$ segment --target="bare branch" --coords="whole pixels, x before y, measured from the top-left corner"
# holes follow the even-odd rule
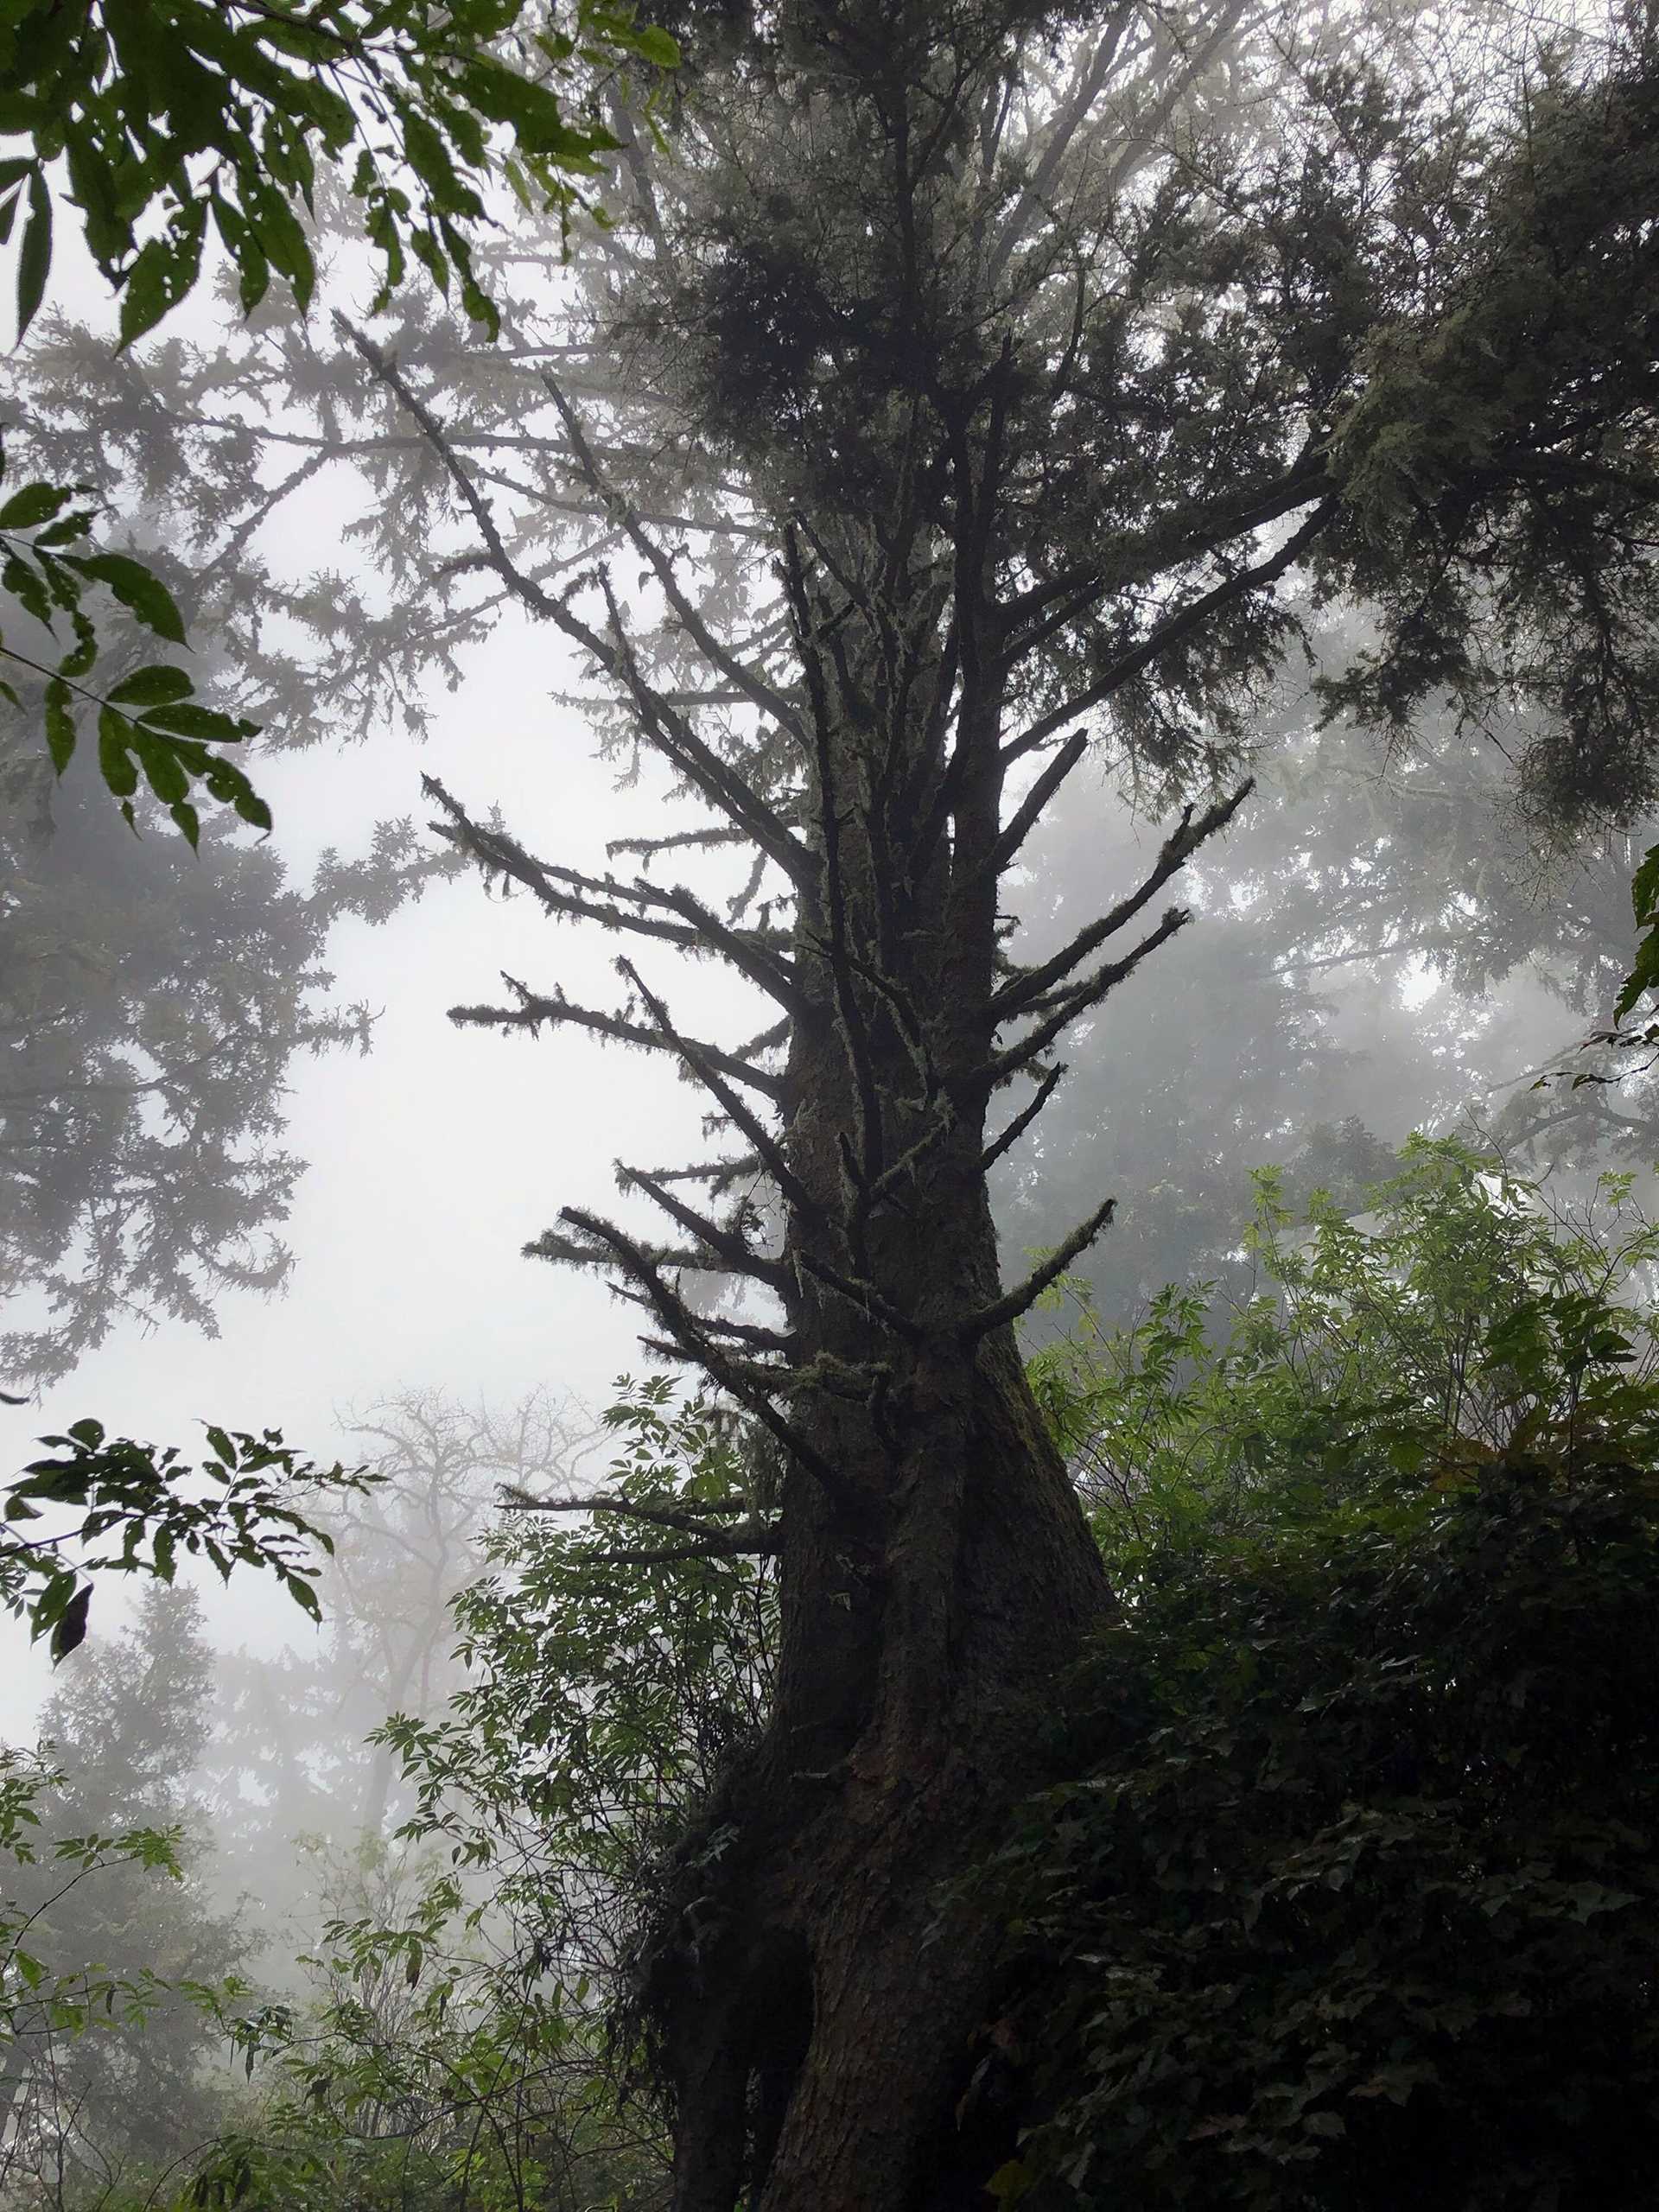
[[[503,970],[502,980],[520,1001],[517,1007],[458,1006],[448,1009],[448,1018],[458,1026],[493,1026],[502,1029],[522,1028],[535,1033],[544,1024],[581,1027],[618,1043],[674,1053],[709,1089],[709,1071],[715,1071],[757,1090],[775,1103],[782,1098],[782,1080],[715,1046],[684,1038],[671,1029],[647,1028],[620,1015],[604,1013],[569,1001],[556,989],[552,996],[539,995]],[[729,1094],[723,1084],[716,1093],[726,1105]],[[620,962],[632,979],[635,973]]]
[[[706,1047],[678,1036],[664,1002],[652,992],[629,962],[619,961],[619,969],[639,994],[658,1025],[660,1036],[675,1048],[754,1148],[786,1198],[808,1217],[816,1217],[820,1211],[810,1194],[792,1171],[780,1144],[747,1104],[721,1079],[721,1060],[726,1057],[711,1055]],[[766,1077],[763,1088],[777,1101],[781,1101],[784,1087],[780,1078]]]
[[[702,1517],[728,1513],[747,1517],[752,1513],[752,1501],[740,1494],[718,1501],[687,1500],[678,1505],[668,1506],[597,1495],[586,1497],[553,1498],[542,1497],[513,1485],[502,1484],[498,1494],[502,1510],[521,1513],[587,1513],[612,1514],[700,1536],[707,1533]]]
[[[704,1541],[652,1550],[615,1549],[588,1554],[588,1563],[594,1565],[620,1565],[650,1567],[741,1556],[775,1557],[781,1552],[780,1534],[772,1524],[754,1523],[751,1529],[738,1529],[709,1535]]]
[[[794,1335],[758,1324],[740,1321],[725,1316],[711,1313],[699,1316],[700,1326],[709,1333],[728,1339],[758,1354],[771,1355],[798,1364],[799,1340]]]
[[[1067,722],[1107,698],[1155,662],[1166,651],[1203,628],[1213,616],[1251,592],[1268,588],[1289,569],[1336,517],[1339,502],[1329,496],[1277,551],[1255,566],[1240,569],[1168,616],[1136,645],[1120,655],[1095,682],[1039,719],[1001,749],[1005,765],[1046,744]]]
[[[522,605],[583,647],[601,668],[625,686],[652,741],[710,804],[767,851],[795,881],[802,880],[809,861],[781,822],[744,779],[700,739],[683,716],[645,682],[618,621],[613,601],[606,594],[617,634],[611,644],[574,613],[565,600],[546,592],[514,563],[486,499],[453,448],[441,423],[390,357],[341,315],[335,316],[337,327],[415,419],[456,489],[483,542],[488,563]]]
[[[875,1286],[861,1278],[849,1278],[803,1249],[794,1255],[799,1267],[861,1312],[882,1322],[886,1326],[913,1344],[921,1341],[925,1332],[914,1320],[892,1304]]]
[[[779,1411],[768,1392],[786,1388],[787,1370],[779,1370],[763,1389],[748,1363],[734,1361],[717,1344],[683,1302],[671,1289],[649,1255],[613,1224],[578,1209],[565,1208],[560,1217],[609,1254],[614,1263],[639,1286],[672,1341],[714,1380],[748,1408],[841,1510],[852,1514],[858,1503],[848,1482]]]
[[[1062,160],[1109,75],[1125,32],[1137,13],[1130,0],[1122,0],[1086,61],[1079,62],[1068,95],[1047,125],[1046,144],[1035,168],[990,252],[983,281],[988,289],[995,284],[1034,216],[1043,210]]]
[[[1071,1023],[1100,1002],[1150,955],[1191,921],[1189,911],[1173,907],[1166,912],[1160,924],[1120,960],[1105,964],[1071,988],[1045,1001],[1052,1009],[1037,1027],[988,1064],[981,1077],[991,1089],[1027,1068],[1042,1056]]]
[[[1199,847],[1225,827],[1255,787],[1251,778],[1227,798],[1213,804],[1196,818],[1192,805],[1185,809],[1177,826],[1161,847],[1156,864],[1135,891],[1083,931],[1050,959],[1014,975],[993,996],[990,1007],[999,1024],[1024,1014],[1041,1011],[1050,989],[1143,910]]]
[[[1143,538],[1135,544],[1132,579],[1143,582],[1206,555],[1213,555],[1223,543],[1264,527],[1314,500],[1329,489],[1329,469],[1323,452],[1310,445],[1286,474],[1267,485],[1191,514],[1179,537],[1157,550]],[[1009,660],[1021,659],[1096,604],[1105,593],[1130,581],[1119,563],[1097,556],[1073,565],[1000,603]]]
[[[601,569],[595,578],[605,598],[612,634],[609,643],[562,602],[554,619],[568,633],[582,644],[602,668],[626,688],[653,745],[715,809],[737,825],[776,862],[798,887],[810,880],[813,859],[792,836],[785,823],[740,772],[704,742],[687,720],[645,679],[623,622],[607,574]]]
[[[1063,1063],[1049,1070],[1043,1077],[1033,1098],[1022,1110],[1012,1119],[981,1156],[981,1170],[987,1171],[1006,1154],[1040,1115],[1067,1071]]]
[[[544,619],[554,619],[557,603],[518,568],[505,545],[489,504],[454,450],[436,416],[416,392],[392,358],[338,310],[333,318],[335,327],[370,367],[374,375],[392,391],[419,427],[455,487],[484,543],[490,565],[518,599],[531,612]]]
[[[618,1162],[616,1178],[620,1190],[639,1188],[683,1230],[706,1244],[713,1259],[767,1284],[783,1296],[791,1287],[789,1274],[782,1264],[753,1253],[740,1235],[690,1206],[646,1171],[626,1167]]]
[[[587,1268],[609,1265],[608,1255],[550,1227],[520,1248],[521,1256],[545,1261],[550,1263]],[[709,1272],[708,1255],[690,1248],[681,1249],[655,1243],[642,1247],[660,1270]],[[641,1294],[614,1283],[611,1287],[613,1294],[635,1304],[649,1306]],[[672,1356],[682,1356],[677,1349]]]
[[[1034,1305],[1043,1294],[1098,1236],[1112,1218],[1116,1200],[1108,1199],[1061,1243],[1021,1284],[967,1319],[961,1330],[962,1341],[971,1344],[997,1328],[1011,1325]]]
[[[720,921],[683,887],[662,888],[639,880],[628,886],[613,878],[594,878],[534,858],[505,833],[474,821],[435,777],[423,776],[423,789],[449,815],[449,823],[432,824],[438,834],[463,847],[481,868],[520,883],[552,914],[594,921],[602,927],[651,937],[689,951],[715,951],[792,1014],[805,1005],[789,963],[761,932],[734,929]],[[682,918],[677,924],[657,918],[649,910],[668,910]]]
[[[749,842],[745,832],[733,825],[716,826],[670,834],[662,837],[632,836],[608,841],[605,849],[608,858],[628,853],[647,861],[664,852],[685,848],[707,849],[738,842]],[[676,694],[663,694],[669,704],[683,703]]]
[[[1057,753],[1033,785],[1028,795],[1000,836],[983,865],[987,873],[999,876],[1008,867],[1061,785],[1088,750],[1088,734],[1079,731]]]
[[[629,503],[603,480],[579,416],[550,373],[543,372],[539,379],[560,416],[579,465],[591,490],[602,500],[652,569],[680,626],[706,659],[756,708],[770,716],[805,749],[808,736],[791,702],[758,671],[736,658],[711,630],[686,596],[675,573],[672,561],[642,526]]]

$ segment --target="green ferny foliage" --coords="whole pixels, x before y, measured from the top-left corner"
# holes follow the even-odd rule
[[[1659,1230],[1633,1205],[1631,1177],[1602,1177],[1593,1204],[1579,1217],[1551,1211],[1544,1189],[1456,1141],[1411,1138],[1399,1174],[1375,1190],[1375,1211],[1351,1220],[1316,1194],[1306,1226],[1290,1220],[1272,1172],[1256,1176],[1256,1211],[1244,1243],[1257,1275],[1255,1293],[1217,1314],[1207,1286],[1166,1288],[1132,1330],[1104,1332],[1082,1300],[1075,1333],[1039,1352],[1030,1366],[1033,1389],[1090,1503],[1100,1539],[1122,1586],[1131,1589],[1149,1565],[1185,1548],[1221,1548],[1350,1511],[1373,1517],[1400,1491],[1522,1449],[1593,1456],[1607,1436],[1637,1457],[1659,1448],[1659,1341],[1653,1316],[1637,1300],[1659,1256]]]
[[[1007,1927],[1010,2005],[995,2044],[1023,2066],[1028,2126],[993,2184],[1001,2202],[1192,2212],[1383,2212],[1409,2196],[1434,2212],[1630,2212],[1650,2200],[1649,2130],[1659,2075],[1649,1962],[1658,1937],[1659,1389],[1650,1293],[1656,1241],[1624,1178],[1605,1180],[1590,1212],[1552,1217],[1539,1190],[1459,1145],[1415,1141],[1370,1215],[1346,1220],[1324,1207],[1298,1232],[1263,1179],[1254,1240],[1262,1291],[1217,1322],[1199,1297],[1168,1293],[1137,1329],[1043,1354],[1038,1384],[1085,1484],[1126,1605],[1069,1687],[1057,1745],[1058,1785],[1031,1804],[983,1872]]]

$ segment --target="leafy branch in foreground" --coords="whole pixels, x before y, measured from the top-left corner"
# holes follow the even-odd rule
[[[122,348],[151,331],[196,288],[211,229],[236,270],[243,311],[253,311],[278,273],[303,310],[315,291],[316,257],[308,228],[318,166],[357,157],[346,179],[381,268],[377,313],[404,278],[411,252],[446,297],[455,282],[466,313],[493,337],[500,315],[474,268],[471,233],[490,223],[482,189],[499,168],[527,213],[555,213],[565,231],[573,208],[592,209],[586,188],[620,142],[590,114],[571,111],[567,92],[578,73],[675,68],[680,55],[667,33],[635,23],[630,9],[579,0],[571,21],[520,29],[524,0],[457,0],[440,14],[368,0],[158,0],[65,10],[54,0],[25,0],[0,23],[0,132],[29,139],[30,150],[0,160],[0,245],[24,215],[16,261],[16,329],[21,344],[44,300],[53,253],[52,164],[62,159],[92,258],[119,298]],[[102,582],[152,632],[182,645],[183,624],[154,571],[129,555],[67,550],[86,537],[92,515],[72,505],[85,486],[33,483],[0,512],[0,587],[47,629],[67,614],[76,641],[54,670],[0,642],[0,657],[45,676],[48,749],[60,775],[74,749],[77,704],[98,709],[100,772],[130,825],[140,770],[194,849],[200,831],[193,783],[264,830],[270,813],[242,772],[207,747],[252,735],[257,726],[203,707],[180,669],[139,669],[104,696],[84,686],[99,646],[80,597],[86,581]]]
[[[34,149],[0,165],[0,237],[27,200],[18,269],[17,317],[21,339],[43,299],[53,247],[48,164],[63,156],[94,262],[120,295],[123,346],[152,329],[198,282],[209,223],[238,270],[244,308],[257,306],[274,271],[288,279],[302,308],[315,288],[315,253],[300,216],[310,211],[319,159],[336,164],[355,149],[348,189],[364,206],[364,228],[382,264],[382,304],[402,278],[410,251],[446,292],[453,271],[468,313],[493,334],[499,316],[475,275],[467,228],[487,220],[480,188],[499,156],[524,204],[568,217],[616,137],[561,96],[579,67],[612,71],[632,61],[671,69],[679,52],[667,34],[633,23],[632,10],[580,0],[571,22],[520,29],[524,0],[459,0],[439,13],[366,0],[152,0],[65,10],[53,0],[27,0],[0,35],[0,130],[29,136]]]
[[[189,797],[194,780],[262,831],[271,828],[270,811],[240,768],[209,747],[237,742],[256,733],[257,724],[202,705],[188,673],[175,664],[150,664],[132,670],[104,692],[86,683],[101,650],[97,629],[83,602],[87,586],[103,586],[150,632],[174,645],[186,644],[184,623],[170,593],[151,569],[130,556],[90,547],[93,510],[74,503],[91,488],[35,481],[23,484],[0,505],[0,587],[48,633],[67,618],[74,643],[50,666],[0,638],[0,658],[45,679],[44,708],[47,741],[54,770],[62,776],[78,742],[77,712],[96,710],[100,771],[130,826],[136,826],[132,802],[141,772],[193,849],[198,845],[200,819]],[[21,709],[22,702],[13,685],[0,678],[0,695]]]
[[[54,1663],[85,1641],[94,1575],[115,1570],[174,1580],[180,1551],[206,1558],[226,1580],[238,1563],[270,1572],[313,1620],[321,1618],[314,1585],[320,1567],[311,1548],[332,1554],[334,1540],[290,1503],[294,1491],[364,1491],[379,1478],[364,1471],[317,1470],[269,1430],[258,1437],[209,1425],[206,1433],[213,1454],[199,1470],[180,1464],[180,1452],[123,1439],[107,1442],[102,1424],[90,1419],[41,1440],[60,1456],[35,1461],[3,1491],[6,1536],[0,1540],[0,1605],[29,1623],[33,1640],[48,1635]],[[53,1508],[80,1512],[79,1522],[53,1535],[16,1535],[16,1524],[40,1519]],[[81,1558],[70,1551],[111,1540],[118,1547]],[[207,1494],[191,1497],[182,1489],[194,1474]]]

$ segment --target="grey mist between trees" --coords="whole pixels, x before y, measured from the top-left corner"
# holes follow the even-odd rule
[[[14,1623],[0,1785],[0,2204],[55,2212],[217,2204],[957,2212],[995,2205],[1626,2207],[1645,2201],[1634,2122],[1652,2095],[1651,1634],[1658,1089],[1611,1014],[1635,954],[1630,887],[1659,812],[1653,565],[1659,96],[1651,11],[806,0],[585,13],[561,46],[467,11],[501,73],[538,73],[580,121],[566,188],[543,95],[526,96],[547,174],[512,171],[504,108],[453,175],[397,109],[442,255],[388,288],[359,175],[272,173],[307,223],[305,263],[251,290],[235,221],[159,321],[133,307],[138,235],[58,276],[7,366],[6,484],[79,485],[99,543],[151,571],[190,646],[100,611],[98,683],[187,667],[274,826],[53,739],[58,644],[7,611],[17,693],[0,736],[0,1380],[17,1470],[80,1421],[204,1461],[203,1421],[365,1479],[283,1492],[318,1549],[291,1592],[189,1535],[91,1575],[54,1669]],[[81,1498],[38,1477],[7,1529],[14,1578]],[[319,35],[285,7],[234,29],[240,68],[273,36],[303,80]]]

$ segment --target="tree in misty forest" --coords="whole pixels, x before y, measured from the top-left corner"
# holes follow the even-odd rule
[[[618,1012],[526,986],[458,1018],[529,1029],[572,1024],[675,1056],[707,1093],[730,1148],[709,1165],[620,1171],[676,1227],[672,1243],[569,1210],[534,1249],[607,1270],[648,1313],[653,1338],[745,1405],[782,1446],[781,1594],[781,1652],[769,1726],[715,1792],[681,1902],[649,1932],[645,2005],[674,2109],[681,2211],[944,2205],[972,2199],[988,2147],[958,2113],[989,1970],[973,1923],[937,1924],[933,1889],[997,1803],[1031,1778],[1031,1727],[1061,1668],[1114,1605],[1100,1560],[1018,1367],[1010,1326],[1109,1222],[1106,1196],[1026,1281],[1001,1287],[985,1175],[1048,1100],[1064,1038],[1187,919],[1159,895],[1243,803],[1243,788],[1185,812],[1146,878],[1043,961],[1007,961],[998,887],[1104,719],[1151,773],[1225,765],[1298,622],[1291,585],[1369,603],[1375,636],[1325,687],[1329,703],[1402,728],[1427,694],[1477,717],[1517,685],[1540,706],[1529,788],[1557,813],[1638,806],[1653,794],[1643,455],[1651,422],[1651,92],[1637,60],[1590,86],[1561,71],[1518,123],[1394,24],[1362,51],[1350,25],[1193,10],[1180,21],[966,6],[788,10],[690,113],[699,157],[654,175],[637,215],[638,257],[594,321],[682,455],[736,476],[761,537],[747,605],[699,592],[610,459],[628,410],[592,431],[563,386],[544,379],[572,477],[598,500],[661,613],[655,636],[631,620],[603,554],[556,593],[520,566],[468,464],[409,374],[365,338],[359,349],[443,458],[493,574],[582,650],[630,725],[755,859],[754,904],[720,912],[685,887],[579,876],[482,824],[435,785],[450,836],[563,917],[726,960],[772,1003],[774,1025],[739,1052],[690,1037],[632,960]],[[724,1267],[769,1295],[772,1309],[707,1311],[676,1287],[684,1268]],[[992,1102],[1021,1079],[1036,1087],[994,1132]]]
[[[324,1619],[315,1642],[271,1656],[243,1650],[221,1659],[216,1723],[199,1763],[234,1885],[257,1897],[268,1925],[296,1904],[308,1867],[295,1858],[296,1839],[312,1838],[348,1848],[364,1836],[381,1840],[410,1810],[391,1747],[368,1740],[395,1713],[423,1722],[435,1718],[459,1683],[452,1600],[480,1572],[481,1541],[496,1512],[501,1487],[569,1490],[599,1430],[580,1405],[539,1390],[503,1412],[465,1406],[437,1391],[407,1391],[353,1417],[353,1446],[378,1480],[319,1519],[336,1545],[324,1585]]]
[[[10,1326],[0,1338],[0,1386],[37,1385],[60,1378],[124,1316],[186,1320],[211,1332],[215,1300],[232,1288],[273,1289],[285,1279],[292,1259],[279,1234],[302,1164],[281,1147],[288,1072],[296,1055],[369,1043],[369,1010],[331,1005],[324,953],[329,926],[349,914],[380,921],[438,874],[403,824],[384,824],[369,858],[350,864],[328,857],[308,891],[293,886],[274,855],[210,835],[194,858],[170,842],[134,839],[99,793],[54,785],[20,719],[0,741],[8,801],[0,814],[0,1270]]]
[[[632,960],[620,1007],[584,1007],[527,982],[461,1018],[526,1032],[568,1024],[674,1058],[708,1096],[718,1157],[622,1171],[623,1187],[673,1224],[668,1236],[569,1212],[532,1249],[608,1270],[665,1351],[697,1367],[770,1434],[784,1473],[763,1527],[747,1495],[664,1509],[681,1548],[778,1552],[782,1633],[769,1720],[693,1817],[640,1948],[639,2000],[674,2116],[678,2212],[890,2212],[969,2203],[1004,2146],[963,2103],[991,1992],[987,1931],[964,1900],[941,1926],[935,1892],[1038,1773],[1034,1719],[1113,1599],[1100,1556],[1021,1375],[1011,1326],[1110,1220],[1107,1192],[1026,1281],[1003,1288],[986,1181],[1058,1087],[1064,1043],[1187,918],[1161,895],[1246,800],[1229,785],[1285,657],[1325,600],[1355,601],[1369,628],[1322,701],[1404,741],[1426,698],[1484,729],[1521,694],[1533,713],[1519,767],[1529,803],[1561,822],[1629,817],[1655,797],[1650,600],[1654,105],[1644,29],[1507,55],[1491,23],[1197,3],[1185,9],[799,3],[760,15],[690,10],[673,159],[626,145],[615,226],[575,292],[514,303],[499,353],[404,311],[390,336],[340,327],[365,381],[294,439],[296,471],[365,441],[374,453],[374,544],[397,604],[372,641],[394,694],[512,603],[573,645],[601,691],[608,739],[654,754],[715,825],[627,840],[641,874],[587,875],[542,859],[434,786],[453,843],[549,912],[729,965],[769,1005],[743,1047],[691,1037]],[[1198,791],[1147,873],[1041,957],[1014,958],[999,889],[1095,742],[1134,761],[1145,791]],[[154,427],[168,419],[175,453],[257,438],[251,408],[319,390],[316,340],[286,329],[224,377],[244,413],[202,423],[211,369],[156,363]],[[753,868],[696,891],[649,869],[703,842]],[[357,648],[331,602],[313,620],[342,672]],[[753,1293],[710,1305],[711,1271]]]
[[[188,1792],[188,1778],[207,1738],[215,1669],[194,1593],[151,1582],[143,1587],[131,1626],[82,1649],[41,1714],[41,1731],[65,1777],[31,1835],[36,1863],[7,1871],[8,1899],[38,1915],[29,1930],[29,1947],[51,1974],[69,1977],[87,1967],[140,1984],[149,1975],[163,1985],[121,2024],[93,2019],[75,2033],[43,2004],[37,2018],[21,2017],[4,2055],[9,2143],[13,2163],[45,2178],[67,2170],[77,2185],[107,2190],[123,2171],[151,2172],[194,2151],[215,2124],[215,2096],[207,2072],[224,2038],[211,2012],[167,1983],[215,1984],[239,1972],[252,1947],[246,1935],[212,1902],[202,1806]],[[52,1853],[59,1838],[118,1835],[136,1827],[178,1832],[178,1874],[142,1859],[98,1866],[78,1880]]]

